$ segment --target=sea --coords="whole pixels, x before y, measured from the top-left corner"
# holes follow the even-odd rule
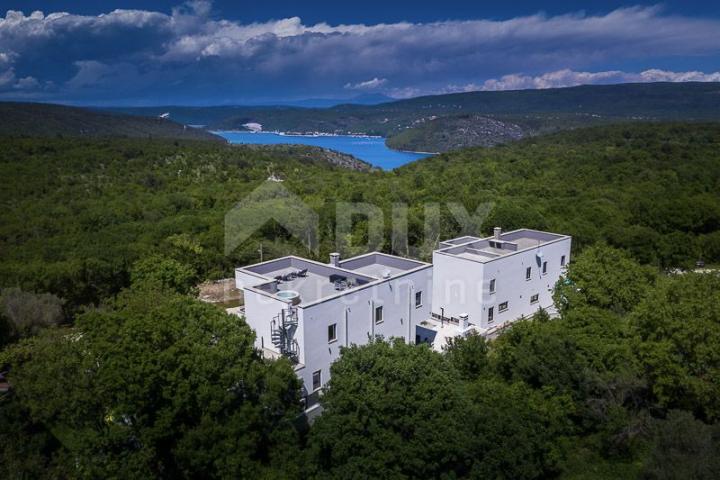
[[[416,160],[432,155],[428,153],[398,151],[388,148],[385,144],[385,138],[375,137],[340,135],[286,135],[268,132],[228,131],[212,131],[214,133],[223,137],[233,144],[293,144],[317,146],[352,155],[374,166],[387,170],[391,170]]]

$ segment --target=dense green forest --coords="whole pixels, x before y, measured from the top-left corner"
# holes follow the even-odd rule
[[[720,125],[668,123],[595,127],[524,140],[507,146],[466,149],[422,160],[393,171],[355,171],[298,153],[200,142],[124,139],[5,138],[0,151],[0,245],[1,369],[8,369],[12,390],[0,397],[0,471],[4,478],[503,478],[512,479],[717,478],[720,473],[720,280],[715,273],[675,273],[674,268],[692,268],[700,258],[710,266],[720,261]],[[368,202],[388,213],[395,202],[409,205],[408,226],[412,245],[424,242],[424,204],[441,204],[441,231],[447,238],[464,232],[445,203],[458,202],[470,212],[489,201],[494,208],[478,229],[531,227],[573,234],[574,260],[555,293],[560,319],[543,315],[517,324],[492,342],[474,336],[455,341],[442,355],[424,347],[381,341],[347,349],[336,365],[323,402],[324,412],[311,427],[302,420],[297,381],[288,362],[263,360],[253,348],[253,333],[242,321],[193,298],[199,280],[227,277],[235,266],[258,260],[258,243],[262,241],[266,258],[292,253],[314,256],[272,221],[229,255],[223,253],[225,213],[273,174],[321,215],[320,259],[336,248],[333,236],[336,202]],[[361,245],[367,224],[358,218],[352,240]],[[391,227],[387,223],[385,250],[390,250]]]
[[[569,233],[577,250],[599,241],[628,250],[639,261],[662,268],[692,266],[700,257],[709,263],[720,261],[720,148],[720,127],[714,124],[700,125],[665,124],[607,127],[561,133],[502,147],[469,149],[422,160],[390,172],[360,172],[338,168],[303,155],[240,146],[137,140],[6,139],[0,155],[1,200],[4,207],[0,215],[0,275],[5,285],[58,294],[72,306],[96,303],[129,284],[129,266],[148,252],[159,252],[190,265],[202,279],[226,277],[235,266],[257,259],[257,241],[267,237],[266,255],[278,255],[289,250],[306,254],[279,226],[271,224],[227,258],[223,253],[225,213],[274,172],[285,179],[284,185],[321,214],[321,260],[336,248],[333,238],[336,202],[366,201],[385,210],[389,220],[392,203],[403,202],[409,205],[408,230],[412,246],[423,242],[425,202],[458,202],[471,212],[486,201],[495,205],[481,229],[487,233],[495,224],[507,229],[526,227]],[[442,208],[441,231],[447,237],[461,233],[460,226],[447,208]],[[357,221],[357,241],[361,240],[365,224]],[[389,250],[391,225],[385,225]]]
[[[151,117],[135,115],[117,114],[55,104],[9,102],[0,102],[0,137],[11,136],[36,137],[88,137],[92,138],[113,137],[200,140],[224,142],[222,138],[201,129],[191,128],[168,119],[158,117],[159,114]]]
[[[519,125],[477,115],[449,115],[418,122],[413,128],[406,129],[394,135],[386,140],[387,146],[398,150],[427,152],[431,151],[436,153],[476,146],[492,146],[517,140],[527,135],[526,131]]]

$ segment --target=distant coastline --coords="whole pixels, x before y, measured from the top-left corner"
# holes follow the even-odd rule
[[[356,133],[340,134],[321,132],[309,132],[303,133],[297,132],[267,131],[261,131],[242,129],[229,129],[225,130],[210,130],[211,133],[218,135],[225,133],[254,134],[269,134],[278,136],[315,138],[322,137],[349,137],[356,138],[379,139],[385,139],[387,138],[379,135],[372,135]],[[435,152],[419,151],[395,149],[388,146],[387,148],[394,151],[403,153],[423,155],[436,155],[441,152]]]
[[[356,133],[342,134],[319,132],[288,132],[264,130],[252,129],[211,130],[211,132],[224,138],[231,143],[242,144],[302,144],[315,146],[351,155],[376,167],[387,169],[392,169],[431,155],[433,153],[395,150],[388,146],[383,136]]]
[[[421,151],[407,150],[403,150],[393,149],[392,147],[388,147],[388,148],[399,152],[415,154],[427,155],[429,156],[438,155],[442,152],[433,152]]]
[[[322,132],[286,132],[274,130],[275,131],[265,130],[260,131],[250,130],[228,129],[226,130],[211,130],[210,132],[216,134],[226,132],[230,133],[265,134],[269,134],[281,136],[296,137],[306,137],[310,138],[319,137],[352,137],[359,138],[382,139],[386,137],[377,135],[377,136],[358,133],[353,133],[341,134]]]

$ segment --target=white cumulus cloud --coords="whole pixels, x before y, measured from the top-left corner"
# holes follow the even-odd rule
[[[170,14],[148,10],[114,10],[101,15],[8,11],[0,20],[0,97],[11,98],[19,89],[18,79],[22,79],[23,92],[35,88],[48,98],[81,101],[122,101],[210,103],[220,98],[239,101],[265,95],[288,97],[337,94],[351,90],[376,91],[398,96],[450,91],[532,88],[626,81],[676,81],[714,79],[713,73],[648,70],[634,74],[609,69],[607,64],[652,65],[654,59],[693,58],[704,64],[720,61],[720,20],[668,15],[659,7],[623,8],[601,14],[531,15],[501,20],[482,19],[420,23],[361,24],[333,25],[326,23],[307,24],[297,17],[247,23],[217,17],[210,1],[196,0],[177,6]]]
[[[689,81],[704,82],[720,82],[720,72],[705,73],[697,71],[678,72],[655,69],[646,70],[638,73],[620,71],[616,70],[595,72],[575,71],[568,69],[563,69],[557,71],[545,73],[537,76],[518,74],[509,74],[496,79],[489,79],[478,85],[473,84],[471,88],[456,89],[455,91],[482,90],[488,91],[505,90],[538,89],[556,88],[592,84],[633,83],[648,82],[685,82]]]
[[[387,79],[383,78],[374,77],[372,79],[356,83],[346,83],[344,86],[345,89],[358,90],[375,90],[381,87],[387,83]]]

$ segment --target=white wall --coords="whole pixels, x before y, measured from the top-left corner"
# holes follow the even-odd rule
[[[241,269],[235,269],[235,280],[236,288],[241,290],[246,287],[256,286],[263,283],[270,281],[269,279],[261,275],[252,273]]]
[[[245,288],[244,295],[246,321],[250,327],[254,329],[256,333],[255,347],[262,348],[263,344],[266,349],[277,352],[279,350],[272,344],[271,335],[271,322],[273,318],[281,314],[282,309],[287,308],[287,304],[280,300],[259,293]]]
[[[446,317],[457,317],[466,312],[469,316],[469,321],[476,325],[480,325],[481,315],[483,308],[483,292],[487,291],[489,287],[484,281],[484,264],[473,260],[436,252],[433,255],[432,311],[438,315],[442,314]]]
[[[534,249],[505,256],[486,263],[484,273],[484,280],[487,285],[491,278],[496,278],[496,294],[487,296],[483,307],[481,327],[486,328],[503,324],[517,319],[522,316],[530,316],[537,312],[539,308],[549,308],[553,306],[552,291],[563,270],[560,264],[562,254],[566,259],[566,266],[570,259],[571,238],[568,238]],[[542,263],[538,263],[537,254],[538,250],[543,252],[542,261],[547,261],[547,273],[542,275]],[[494,320],[493,324],[488,324],[487,319],[488,308],[494,305]],[[504,312],[499,312],[498,305],[507,301],[509,309]],[[533,304],[529,303],[533,294],[539,294],[539,301]],[[530,280],[526,280],[526,270],[528,266],[532,268]]]
[[[534,314],[540,307],[547,308],[552,306],[552,291],[563,270],[560,264],[561,256],[565,255],[567,264],[570,260],[571,239],[567,237],[541,247],[509,254],[487,262],[479,262],[434,251],[433,258],[434,271],[433,278],[432,299],[433,313],[440,314],[443,307],[445,317],[457,317],[463,313],[468,313],[470,322],[483,328],[495,326],[514,320],[524,315],[528,316]],[[548,262],[547,274],[541,275],[542,264],[538,264],[536,254],[538,250],[543,251],[543,260]],[[488,307],[494,307],[494,319],[492,324],[488,323]],[[489,288],[491,279],[496,279],[495,294],[490,294]],[[499,313],[498,305],[508,301],[508,310]],[[531,281],[525,278],[528,265],[532,267]],[[539,294],[539,301],[533,304],[529,302],[534,293]]]
[[[302,308],[305,368],[298,372],[305,384],[308,393],[312,393],[312,373],[318,370],[322,370],[322,381],[324,385],[330,378],[330,365],[340,355],[340,347],[353,344],[366,344],[370,335],[380,335],[387,339],[394,337],[401,337],[413,344],[415,337],[415,324],[430,317],[430,293],[432,285],[432,268],[428,267],[422,270],[394,277],[384,282],[351,292],[346,295]],[[337,340],[328,344],[327,336],[328,326],[337,323]],[[383,322],[378,324],[373,323],[374,306],[383,306]],[[416,291],[423,291],[423,305],[415,309],[414,296]]]

